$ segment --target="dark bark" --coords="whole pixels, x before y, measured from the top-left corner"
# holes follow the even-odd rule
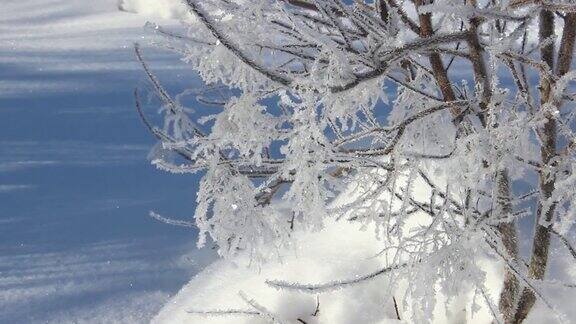
[[[442,93],[444,101],[456,101],[456,96],[452,87],[441,57],[439,53],[431,53],[429,56],[429,61],[436,81]],[[419,14],[420,30],[420,36],[423,38],[431,37],[434,33],[431,16],[430,12],[429,13]],[[459,116],[461,110],[457,107],[451,107],[450,111],[454,117]],[[424,4],[422,0],[416,0],[415,3],[417,9]]]
[[[476,17],[470,20],[469,35],[467,41],[469,48],[470,62],[471,60],[474,73],[475,83],[482,86],[482,98],[480,104],[481,112],[479,116],[483,126],[486,127],[486,117],[488,106],[492,96],[490,81],[483,55],[484,50],[480,42],[478,35],[478,27],[480,24],[480,19]],[[469,0],[468,4],[474,7],[477,7],[476,0]]]
[[[515,275],[511,270],[507,269],[505,275],[503,286],[500,296],[499,305],[499,309],[505,323],[511,323],[513,319],[514,315],[517,298],[520,293],[520,287],[519,282]],[[503,222],[498,225],[497,229],[501,240],[506,251],[506,256],[510,258],[510,263],[516,266],[518,258],[518,244],[516,222]],[[500,171],[497,178],[499,209],[499,213],[504,217],[509,216],[512,212],[512,207],[510,201],[511,195],[509,177],[506,171]]]
[[[469,51],[469,58],[472,64],[475,82],[477,84],[482,85],[482,93],[480,105],[481,111],[479,115],[482,126],[487,127],[487,118],[489,106],[492,96],[492,91],[490,83],[490,77],[487,70],[484,55],[484,50],[480,42],[478,34],[478,28],[480,24],[479,18],[472,18],[469,23],[469,35],[467,40]],[[520,287],[519,282],[514,273],[507,269],[505,273],[504,280],[499,302],[499,310],[504,319],[507,323],[511,321],[514,315],[517,298],[520,292]],[[496,178],[497,194],[497,211],[499,216],[503,218],[507,218],[512,214],[510,183],[508,173],[505,169],[497,172]],[[518,242],[516,225],[516,221],[506,221],[500,223],[497,227],[498,234],[503,244],[506,254],[512,264],[517,264],[518,254]],[[470,6],[477,7],[476,0],[467,0]]]
[[[574,54],[575,43],[576,35],[576,13],[567,13],[565,21],[564,30],[562,37],[558,55],[557,66],[557,76],[563,76],[570,70]]]
[[[540,199],[538,203],[537,212],[535,222],[535,232],[532,244],[532,252],[529,267],[528,275],[530,279],[542,280],[545,274],[548,260],[551,233],[548,225],[552,219],[555,208],[553,204],[546,210],[545,203],[551,196],[554,189],[554,179],[541,170],[539,173],[540,179]],[[540,135],[542,143],[541,150],[542,165],[547,166],[556,153],[556,138],[557,128],[555,119],[550,115],[543,126]],[[521,323],[527,318],[536,301],[536,296],[531,289],[525,288],[520,298],[513,323]],[[539,35],[540,41],[546,40],[553,36],[554,30],[554,13],[543,9],[540,14],[540,20]],[[541,74],[540,86],[541,106],[549,103],[551,94],[552,80],[545,75]],[[551,43],[541,48],[541,59],[553,72],[554,66],[554,44]]]

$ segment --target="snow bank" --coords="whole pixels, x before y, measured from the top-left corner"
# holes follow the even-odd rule
[[[266,279],[276,279],[302,283],[323,283],[336,280],[352,279],[356,276],[373,272],[386,266],[384,259],[373,257],[382,249],[382,244],[376,240],[370,229],[364,231],[356,224],[334,222],[318,233],[298,233],[293,248],[286,251],[282,260],[265,264],[257,269],[245,266],[248,260],[240,258],[232,261],[221,260],[214,263],[194,278],[172,299],[154,319],[152,323],[270,323],[267,319],[243,314],[218,316],[193,313],[200,311],[227,310],[254,310],[239,296],[240,291],[278,316],[282,323],[300,323],[298,319],[311,323],[398,323],[392,296],[397,300],[400,317],[405,320],[412,311],[400,288],[391,291],[389,277],[383,276],[359,284],[334,291],[312,294],[275,289],[265,284]],[[480,304],[481,310],[472,316],[472,292],[447,304],[441,297],[435,309],[434,323],[490,323],[489,310]],[[491,288],[490,294],[496,297],[500,287],[501,269],[492,263],[486,263],[486,269]],[[311,315],[316,312],[317,304],[319,310],[316,316]],[[426,285],[431,283],[421,282]]]
[[[186,19],[190,17],[190,15],[185,5],[179,0],[118,0],[118,6],[120,10],[136,13],[152,17],[157,17],[165,19]]]

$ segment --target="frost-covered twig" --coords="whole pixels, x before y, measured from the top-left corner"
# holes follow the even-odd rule
[[[193,223],[181,220],[177,220],[164,217],[161,215],[153,211],[149,211],[149,216],[161,222],[172,225],[186,227],[191,227],[189,228],[195,227],[195,224]]]
[[[253,298],[248,297],[248,296],[245,292],[241,291],[240,290],[239,294],[243,301],[245,302],[253,308],[259,313],[259,315],[266,318],[275,324],[283,324],[283,321],[282,321],[265,307],[259,303]]]
[[[196,0],[185,0],[191,10],[203,23],[211,32],[214,36],[217,39],[233,53],[243,62],[271,80],[287,86],[291,83],[290,79],[275,72],[271,71],[247,56],[245,52],[244,52],[225,35],[225,33],[221,32],[209,15],[200,5],[196,3]]]
[[[396,270],[409,266],[408,262],[397,265],[386,267],[372,273],[351,279],[345,280],[333,281],[321,284],[304,284],[293,282],[278,280],[266,280],[266,284],[275,288],[280,289],[295,290],[310,293],[315,293],[329,291],[343,288],[347,286],[356,284],[373,279]]]
[[[552,227],[551,231],[554,235],[555,234],[566,247],[569,251],[573,258],[576,260],[576,250],[564,235],[563,235],[554,229]]]
[[[196,315],[211,316],[223,316],[238,315],[257,316],[261,316],[260,312],[257,311],[245,310],[229,309],[231,310],[205,310],[207,311],[199,310],[188,310],[187,313]]]

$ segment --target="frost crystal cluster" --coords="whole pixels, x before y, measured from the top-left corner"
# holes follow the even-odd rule
[[[430,320],[438,287],[449,298],[472,286],[478,302],[488,305],[496,322],[522,323],[538,300],[555,313],[560,313],[542,290],[552,258],[552,243],[576,256],[569,239],[576,219],[575,125],[576,75],[573,62],[576,27],[576,3],[568,1],[384,0],[185,0],[191,18],[183,22],[188,32],[180,34],[152,25],[154,31],[165,38],[164,44],[182,55],[206,85],[172,98],[147,66],[138,47],[136,52],[162,104],[164,127],[153,127],[137,104],[144,121],[160,142],[152,153],[152,163],[168,172],[202,174],[194,222],[200,232],[199,247],[212,241],[224,259],[245,253],[256,263],[283,257],[278,252],[290,245],[295,231],[321,231],[327,220],[363,224],[383,247],[377,257],[386,260],[387,266],[374,273],[358,273],[326,283],[302,284],[271,280],[267,284],[282,289],[318,291],[340,288],[381,276],[407,279],[406,295],[418,310],[409,316],[416,323]],[[499,261],[505,269],[502,293],[495,299],[486,295],[485,274],[478,261],[484,257]],[[275,316],[246,296],[255,313],[273,320]],[[187,226],[193,223],[173,221],[154,214],[155,218]],[[184,97],[194,94],[193,105],[184,103]],[[519,245],[519,237],[528,242],[527,249]]]

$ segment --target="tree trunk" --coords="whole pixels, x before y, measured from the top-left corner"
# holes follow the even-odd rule
[[[480,21],[476,18],[471,18],[470,23],[468,41],[470,59],[473,67],[475,83],[482,85],[482,100],[480,104],[481,112],[479,116],[481,122],[484,127],[488,127],[487,115],[491,112],[488,111],[492,95],[490,83],[490,77],[487,70],[483,50],[478,35],[478,28]],[[507,323],[511,322],[514,316],[517,298],[520,293],[520,288],[519,281],[510,269],[506,269],[504,280],[499,302],[499,310],[504,319]],[[508,218],[512,212],[510,182],[508,173],[505,169],[497,172],[496,178],[497,202],[497,214],[504,218]],[[517,264],[518,254],[518,240],[517,236],[516,221],[510,221],[499,223],[497,230],[505,249],[506,255],[511,258],[513,264]],[[477,8],[477,0],[468,0],[469,5]]]
[[[503,286],[500,296],[499,305],[499,310],[506,324],[513,322],[514,314],[516,307],[516,303],[520,290],[519,282],[514,274],[508,268],[505,274]],[[516,224],[514,221],[500,223],[497,228],[502,242],[506,251],[506,255],[510,257],[513,264],[517,264],[518,256],[518,244]],[[512,208],[510,200],[510,186],[509,177],[506,171],[502,171],[498,173],[497,182],[497,198],[499,202],[498,211],[502,217],[508,217],[512,212]]]
[[[434,77],[442,93],[444,101],[452,101],[456,100],[456,96],[452,87],[441,57],[439,53],[431,53],[429,56],[429,60]],[[423,14],[419,14],[420,30],[420,36],[423,38],[431,37],[434,33],[432,21],[431,13],[425,13]],[[454,117],[459,115],[461,110],[456,106],[454,106],[449,108]],[[414,2],[417,9],[424,4],[422,0],[417,0]]]
[[[550,242],[550,229],[548,225],[552,219],[555,208],[554,204],[545,211],[545,203],[551,196],[554,189],[554,179],[546,174],[546,168],[556,153],[556,120],[550,116],[545,123],[540,133],[542,143],[541,150],[541,158],[544,169],[539,171],[540,183],[540,198],[538,204],[535,222],[535,233],[533,238],[531,259],[529,266],[528,277],[532,279],[541,280],[544,278],[548,259]],[[525,287],[520,298],[514,320],[514,323],[520,323],[525,320],[536,301],[536,297],[533,291]],[[540,13],[540,18],[539,35],[540,41],[546,40],[554,35],[554,13],[543,9]],[[541,110],[550,100],[552,81],[542,73],[540,81]],[[554,43],[542,47],[541,52],[541,58],[544,63],[548,65],[550,71],[554,71]]]

